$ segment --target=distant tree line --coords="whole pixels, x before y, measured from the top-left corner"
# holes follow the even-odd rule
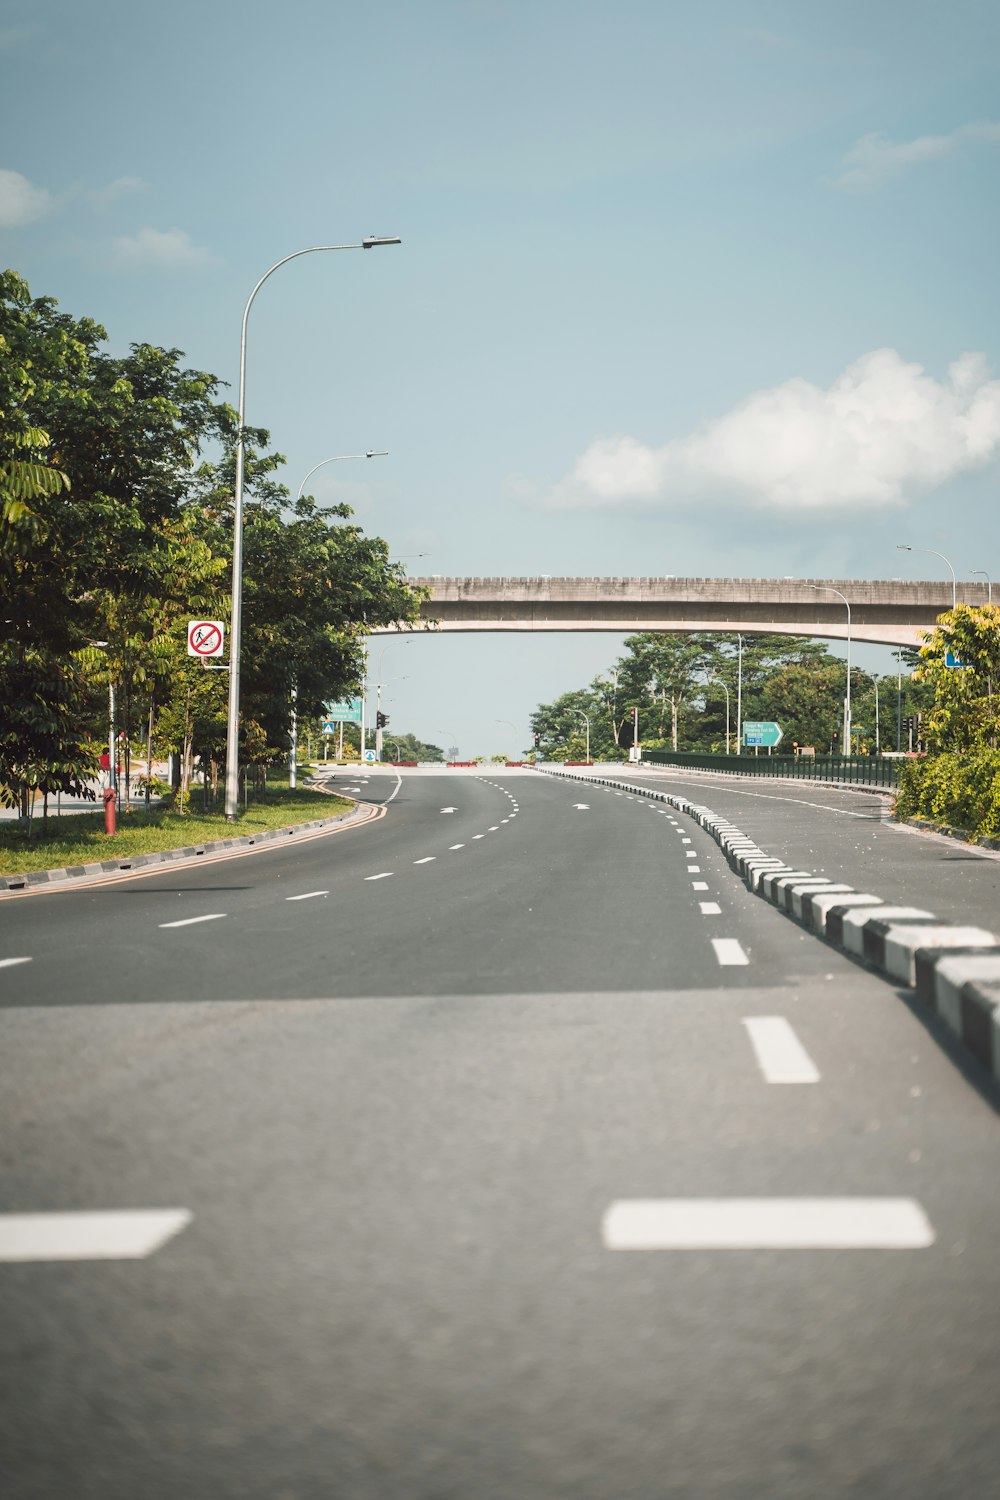
[[[196,755],[216,786],[224,763],[227,676],[187,656],[187,621],[195,617],[229,620],[237,412],[221,398],[219,377],[183,366],[183,352],[137,342],[124,356],[108,353],[106,332],[94,319],[68,316],[48,297],[34,298],[25,280],[8,269],[0,283],[0,801],[26,808],[32,792],[84,792],[105,744],[109,685],[113,687],[126,744],[139,743],[145,759],[176,751],[183,799]],[[420,603],[382,539],[364,536],[345,505],[322,507],[309,495],[289,504],[289,491],[273,477],[283,461],[263,428],[247,428],[241,745],[246,762],[261,764],[286,754],[293,687],[301,716],[318,715],[324,702],[355,692],[364,674],[364,637],[373,627],[412,621]]]
[[[590,721],[590,748],[592,759],[620,759],[632,742],[633,710],[638,709],[639,739],[645,748],[689,752],[726,752],[728,690],[730,740],[738,747],[738,680],[742,676],[742,719],[777,721],[783,728],[782,752],[796,742],[823,754],[840,745],[846,665],[819,640],[775,634],[744,635],[741,668],[737,638],[706,633],[641,633],[626,639],[624,656],[590,684],[539,706],[530,720],[540,755],[556,759],[582,759],[586,749],[587,717]],[[853,748],[863,752],[874,748],[877,688],[881,748],[896,749],[898,722],[932,703],[934,695],[913,679],[912,668],[919,660],[916,651],[898,651],[899,672],[879,678],[854,667],[851,684],[853,722],[859,731]]]

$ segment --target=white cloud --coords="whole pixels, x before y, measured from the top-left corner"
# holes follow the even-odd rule
[[[146,190],[146,184],[141,178],[133,176],[121,176],[101,187],[89,190],[87,196],[94,207],[108,207],[129,196]]]
[[[16,228],[25,226],[44,215],[51,206],[50,196],[44,188],[35,187],[21,174],[12,170],[0,169],[0,228]]]
[[[756,392],[729,412],[686,437],[653,449],[628,436],[596,440],[549,496],[548,504],[565,509],[638,504],[680,507],[701,498],[736,501],[788,512],[814,512],[846,506],[891,507],[903,504],[907,492],[934,488],[962,472],[981,467],[1000,455],[1000,380],[990,379],[984,355],[964,354],[950,366],[947,380],[939,382],[891,349],[880,349],[855,361],[825,390],[800,377],[772,389]]]
[[[920,137],[910,141],[896,143],[877,133],[866,135],[846,154],[831,182],[836,187],[852,190],[870,190],[881,186],[890,178],[912,167],[951,156],[964,147],[979,144],[1000,144],[1000,123],[985,122],[965,125],[946,135]]]
[[[117,265],[127,269],[164,269],[168,270],[198,268],[211,264],[215,257],[205,248],[194,244],[186,232],[176,228],[166,231],[159,231],[148,227],[141,229],[134,237],[119,237],[112,244]]]

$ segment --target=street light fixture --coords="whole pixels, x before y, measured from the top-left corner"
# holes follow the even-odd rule
[[[239,383],[239,399],[234,496],[234,524],[230,634],[230,672],[227,731],[225,816],[229,823],[236,821],[238,802],[239,708],[240,696],[240,666],[242,611],[242,547],[245,452],[244,430],[245,418],[246,348],[248,316],[256,295],[266,280],[278,269],[292,260],[309,254],[338,250],[369,249],[384,245],[401,243],[400,237],[368,236],[359,243],[308,247],[285,256],[269,268],[255,285],[247,301],[242,320]]]
[[[850,602],[842,592],[830,586],[823,586],[807,583],[803,586],[815,591],[829,592],[835,594],[843,601],[847,610],[847,658],[846,691],[844,700],[843,733],[841,753],[850,755],[851,749],[851,611]]]
[[[989,574],[985,570],[975,569],[970,569],[970,575],[977,576],[982,576],[987,579],[988,593],[988,603],[992,605],[992,581]]]
[[[388,456],[388,450],[369,450],[363,453],[346,455],[337,455],[326,459],[315,465],[305,476],[296,495],[296,500],[300,499],[304,491],[306,483],[317,470],[329,463],[357,459],[370,459],[376,456]]]
[[[918,552],[936,556],[946,563],[951,573],[953,590],[952,610],[956,609],[957,597],[957,581],[954,567],[945,555],[932,549],[912,546],[908,544],[897,544],[897,550],[905,550],[909,552]]]

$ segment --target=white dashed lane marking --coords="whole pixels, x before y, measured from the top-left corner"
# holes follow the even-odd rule
[[[434,856],[429,856],[414,861],[414,865],[420,865],[432,862],[437,858]]]
[[[0,1215],[0,1262],[68,1261],[145,1258],[186,1227],[193,1215],[185,1209],[114,1211]]]
[[[287,901],[299,901],[321,897],[325,897],[329,895],[329,891],[313,891],[315,892],[305,893],[299,895],[289,896],[284,899]]]
[[[934,1243],[935,1233],[920,1204],[909,1198],[815,1198],[787,1199],[751,1198],[705,1199],[622,1200],[613,1203],[604,1215],[602,1227],[605,1248],[620,1250],[687,1249],[924,1249]]]
[[[390,878],[393,872],[384,872],[364,878],[367,881],[377,881],[386,878]]]
[[[700,911],[704,915],[717,915],[721,914],[721,907],[718,903],[709,901],[699,902]]]
[[[747,1029],[758,1063],[767,1082],[781,1084],[814,1083],[819,1081],[819,1071],[798,1039],[791,1025],[784,1017],[743,1017],[743,1024]]]
[[[21,957],[13,957],[0,959],[0,968],[10,967],[26,963],[33,961],[31,956],[25,956]]]
[[[465,843],[458,843],[450,847],[450,851],[453,851],[461,849],[465,847]]]
[[[707,882],[699,881],[694,881],[692,884],[692,889],[697,891],[708,890],[709,886]]]
[[[738,940],[726,938],[712,938],[711,942],[720,966],[748,966],[749,960]]]
[[[186,926],[214,920],[222,919],[228,914],[220,913],[209,914],[158,924],[161,929],[186,927]]]

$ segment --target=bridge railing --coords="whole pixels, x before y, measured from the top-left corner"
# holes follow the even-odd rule
[[[876,756],[829,756],[759,755],[708,753],[702,754],[643,750],[642,761],[646,764],[670,766],[747,776],[793,778],[807,780],[833,781],[891,788],[898,784],[900,761]]]

